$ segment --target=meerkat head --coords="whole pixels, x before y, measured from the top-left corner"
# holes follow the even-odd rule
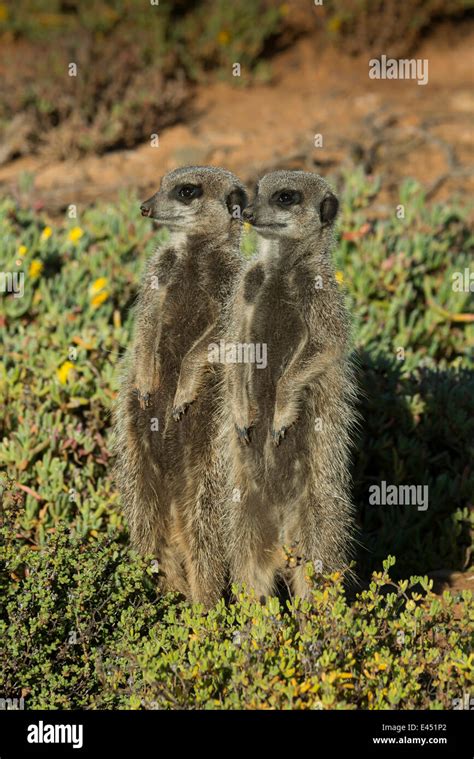
[[[160,189],[140,206],[142,215],[155,219],[173,231],[195,234],[208,234],[225,233],[234,221],[241,222],[242,213],[247,201],[247,197],[244,186],[234,174],[221,168],[211,167],[185,167],[174,170],[162,178]]]
[[[338,210],[339,203],[327,182],[319,175],[307,172],[282,170],[266,174],[258,183],[255,199],[244,211],[243,219],[251,223],[259,234],[267,238],[281,238],[302,239],[332,227]]]

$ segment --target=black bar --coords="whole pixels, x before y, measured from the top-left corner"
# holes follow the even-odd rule
[[[329,750],[329,758],[343,756],[342,752],[363,752],[362,756],[386,756],[451,757],[471,759],[473,755],[472,747],[473,721],[470,711],[294,711],[101,711],[18,711],[0,711],[0,759],[22,759],[26,757],[106,756],[155,757],[166,755],[182,756],[188,750],[201,755],[225,757],[231,751],[246,750],[245,758],[261,749],[263,758],[275,749],[281,755],[287,745],[293,756],[319,757]],[[29,743],[27,738],[69,738],[79,745],[81,737],[78,727],[82,725],[82,747],[73,748],[72,743]],[[65,729],[55,733],[55,725],[71,726],[69,732]]]

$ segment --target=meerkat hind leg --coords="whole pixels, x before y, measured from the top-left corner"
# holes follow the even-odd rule
[[[274,591],[277,571],[283,566],[284,562],[283,552],[278,540],[278,531],[272,520],[264,516],[260,510],[257,514],[245,513],[245,499],[238,506],[244,508],[236,518],[232,534],[239,536],[239,541],[234,544],[231,551],[231,571],[232,581],[237,584],[245,584],[248,591],[253,591],[258,598],[264,598]]]

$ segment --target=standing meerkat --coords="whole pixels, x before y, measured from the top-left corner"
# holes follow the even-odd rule
[[[207,608],[216,602],[224,590],[226,570],[218,492],[221,482],[218,460],[213,446],[216,429],[216,412],[219,389],[222,383],[222,366],[208,362],[208,346],[219,337],[221,315],[242,262],[239,248],[241,225],[240,212],[246,201],[245,190],[238,178],[228,171],[212,167],[188,167],[172,171],[162,179],[160,190],[141,205],[141,213],[162,223],[171,230],[171,239],[160,247],[148,262],[137,300],[133,344],[125,360],[125,369],[115,413],[116,474],[133,545],[140,553],[156,555],[165,580],[165,589],[179,591],[195,602],[202,602]]]
[[[350,321],[331,261],[334,225],[339,203],[326,181],[316,174],[297,171],[275,171],[260,179],[255,200],[243,214],[263,239],[258,256],[249,263],[237,286],[230,311],[227,341],[266,354],[266,363],[237,362],[226,366],[226,401],[230,406],[232,419],[223,421],[221,431],[231,485],[238,497],[227,503],[228,546],[232,580],[254,589],[258,596],[266,596],[273,591],[278,574],[285,578],[296,595],[307,596],[310,590],[305,579],[305,562],[311,561],[323,572],[347,569],[351,553],[353,518],[349,489],[348,456],[354,419],[355,384],[348,354]],[[286,566],[285,547],[291,547],[301,559],[292,570]]]

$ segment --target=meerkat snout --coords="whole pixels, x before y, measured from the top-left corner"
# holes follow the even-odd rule
[[[317,234],[331,225],[334,221],[337,214],[339,203],[327,182],[321,177],[313,173],[294,171],[277,171],[266,175],[259,182],[255,199],[245,210],[243,218],[254,226],[261,236],[272,238],[285,237],[300,239]]]
[[[150,200],[146,201],[143,202],[140,207],[141,215],[145,217],[146,217],[150,216],[151,212],[151,207]]]
[[[244,221],[254,225],[255,222],[255,216],[254,209],[252,205],[249,205],[243,210],[242,217]]]

